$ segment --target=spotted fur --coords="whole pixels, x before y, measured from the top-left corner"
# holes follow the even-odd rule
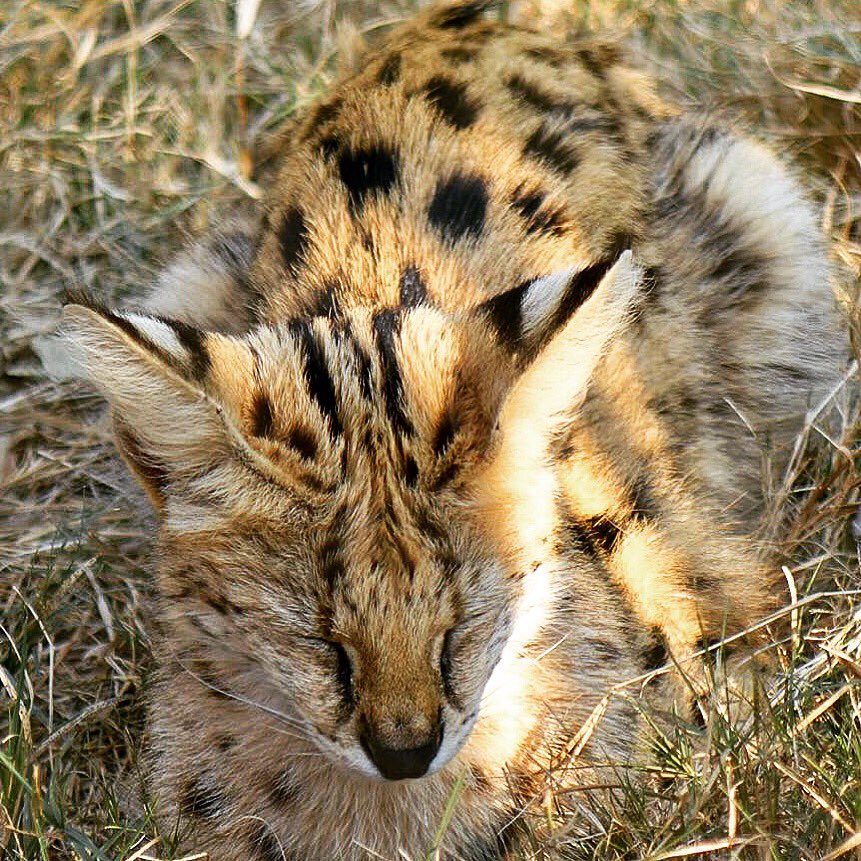
[[[771,558],[755,537],[767,500],[762,487],[780,476],[802,416],[838,375],[842,353],[817,226],[793,179],[768,151],[746,139],[677,114],[653,98],[648,80],[621,64],[614,45],[558,43],[536,32],[492,23],[481,1],[434,6],[392,34],[284,139],[280,165],[259,219],[219,229],[169,270],[145,313],[110,311],[91,301],[66,307],[66,332],[84,370],[112,402],[118,447],[161,514],[159,674],[150,694],[151,781],[163,813],[184,819],[190,847],[207,849],[214,861],[425,857],[456,785],[462,791],[443,840],[446,859],[502,858],[547,790],[607,783],[640,754],[636,697],[684,710],[703,675],[696,651],[728,632],[746,630],[775,606]]]

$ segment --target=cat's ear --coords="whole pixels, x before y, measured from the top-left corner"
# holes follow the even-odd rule
[[[537,279],[487,302],[481,309],[498,334],[498,339],[515,351],[519,372],[504,400],[499,417],[503,449],[500,455],[522,462],[528,452],[543,457],[549,437],[565,415],[582,402],[592,375],[607,347],[628,323],[642,279],[640,270],[634,265],[631,252],[626,250],[615,262],[600,263],[579,271],[567,271]]]
[[[231,414],[236,408],[211,394],[207,382],[214,365],[228,366],[252,376],[253,358],[243,344],[227,337],[205,333],[186,324],[134,313],[115,312],[90,303],[65,305],[62,332],[69,353],[81,375],[95,384],[110,401],[118,449],[160,512],[164,511],[168,493],[199,480],[239,453],[246,458],[258,459],[246,442]]]

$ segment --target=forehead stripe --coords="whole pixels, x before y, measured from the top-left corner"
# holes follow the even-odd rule
[[[308,321],[294,321],[289,328],[296,341],[304,360],[304,375],[310,396],[317,404],[324,418],[328,420],[330,431],[333,437],[341,436],[343,428],[338,413],[337,399],[333,382],[328,369],[324,352]]]
[[[403,404],[403,389],[394,340],[400,325],[400,316],[394,310],[384,310],[375,315],[373,324],[380,356],[386,411],[390,421],[403,435],[412,434],[412,426],[404,411]]]

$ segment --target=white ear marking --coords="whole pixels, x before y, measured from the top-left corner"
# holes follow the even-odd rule
[[[528,336],[544,320],[555,311],[567,287],[576,273],[575,268],[569,268],[537,279],[530,284],[522,300],[521,305],[522,334]]]

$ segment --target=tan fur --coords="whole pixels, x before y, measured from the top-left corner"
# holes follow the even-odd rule
[[[151,693],[151,779],[164,816],[180,815],[190,848],[205,848],[214,860],[421,858],[431,845],[452,792],[461,792],[442,845],[444,858],[491,861],[518,837],[518,811],[540,803],[548,786],[570,790],[607,780],[638,755],[641,728],[630,697],[684,710],[705,679],[696,654],[705,642],[754,625],[776,605],[772,558],[758,540],[767,482],[780,476],[801,417],[839,374],[842,350],[815,220],[790,176],[764,148],[661,106],[643,75],[620,65],[615,47],[594,42],[560,45],[537,33],[491,23],[470,4],[433,7],[362,56],[326,99],[280,138],[279,164],[262,219],[215,232],[169,269],[149,306],[179,323],[70,305],[65,326],[87,374],[112,401],[119,448],[162,514],[160,671]],[[416,779],[384,780],[380,769],[402,767],[408,751],[426,751],[428,773]],[[678,668],[643,686],[625,684],[671,662]]]

